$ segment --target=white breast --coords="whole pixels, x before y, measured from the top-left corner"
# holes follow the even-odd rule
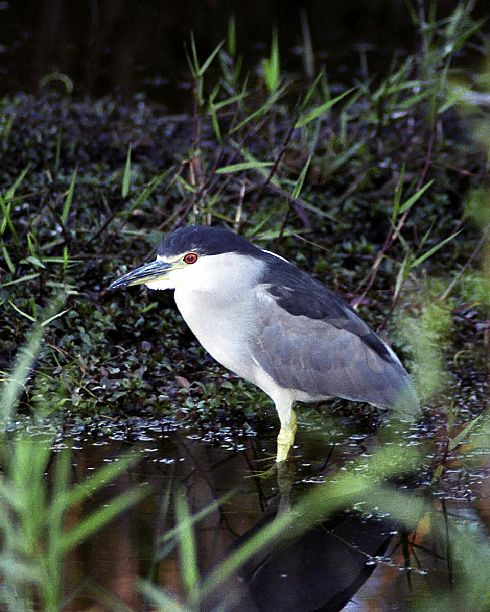
[[[262,270],[262,265],[255,261],[251,262],[249,257],[236,254],[221,254],[204,258],[205,262],[197,275],[197,265],[194,278],[175,287],[175,301],[184,319],[198,340],[211,356],[224,366],[247,380],[254,382],[256,366],[249,351],[249,340],[255,332],[255,287]]]
[[[251,302],[248,298],[237,304],[229,301],[217,299],[212,293],[195,291],[175,290],[175,301],[185,321],[198,340],[210,355],[224,366],[239,375],[249,380],[253,380],[253,371],[255,364],[249,355],[248,342],[253,330],[253,310]]]

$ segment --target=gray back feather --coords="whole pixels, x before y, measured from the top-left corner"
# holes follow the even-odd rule
[[[306,273],[272,255],[262,285],[257,288],[259,333],[255,339],[254,355],[261,367],[283,387],[302,391],[313,397],[337,396],[370,403],[383,408],[395,408],[399,417],[411,419],[419,408],[418,400],[407,373],[395,355],[358,315],[340,298]]]

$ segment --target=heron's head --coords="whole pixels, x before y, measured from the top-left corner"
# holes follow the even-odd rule
[[[151,289],[178,289],[182,287],[198,289],[217,289],[234,284],[246,285],[257,281],[266,266],[267,255],[264,251],[226,228],[196,225],[191,225],[178,229],[167,235],[158,247],[156,260],[135,269],[120,277],[111,284],[109,290],[144,284]]]

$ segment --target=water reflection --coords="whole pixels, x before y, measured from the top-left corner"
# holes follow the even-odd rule
[[[141,452],[142,460],[103,490],[93,495],[88,505],[72,509],[67,521],[71,527],[95,507],[106,504],[117,495],[133,487],[150,487],[148,495],[135,507],[127,511],[69,555],[66,565],[66,593],[76,593],[66,609],[77,610],[97,604],[107,609],[119,609],[123,604],[134,610],[143,609],[144,604],[135,586],[138,578],[147,579],[177,595],[184,593],[179,552],[165,537],[175,524],[172,498],[177,487],[183,487],[193,514],[215,505],[195,526],[199,570],[204,577],[238,546],[249,539],[278,513],[286,511],[302,493],[320,482],[350,456],[357,456],[368,442],[361,437],[347,438],[323,454],[329,458],[318,464],[299,458],[297,473],[287,474],[283,479],[258,477],[256,473],[264,468],[262,458],[264,449],[274,450],[274,437],[260,441],[253,437],[244,438],[240,451],[206,444],[190,431],[175,430],[171,423],[139,419],[122,428],[112,426],[110,435],[80,430],[72,439],[74,449],[73,480],[81,481],[96,469],[129,450]],[[389,609],[390,601],[399,610],[409,609],[414,593],[426,592],[448,583],[448,560],[444,537],[434,539],[422,521],[416,534],[400,534],[400,527],[392,520],[345,510],[328,518],[303,535],[290,537],[285,532],[278,545],[262,549],[234,576],[213,593],[202,609],[209,610],[224,602],[227,610],[245,611],[276,610],[340,610],[347,605],[347,610]]]
[[[384,554],[393,538],[398,526],[392,521],[375,517],[367,518],[358,513],[345,511],[329,518],[300,537],[289,540],[286,535],[285,540],[270,550],[261,550],[239,573],[257,610],[305,611],[316,610],[341,610],[369,577],[376,568],[376,558]],[[258,520],[259,526],[272,515],[268,512]],[[254,528],[238,540],[242,542],[254,532]]]

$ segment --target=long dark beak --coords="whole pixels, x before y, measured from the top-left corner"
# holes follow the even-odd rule
[[[113,290],[130,286],[144,284],[151,281],[159,280],[165,277],[172,266],[171,264],[156,260],[127,273],[114,281],[109,287],[109,290]]]

